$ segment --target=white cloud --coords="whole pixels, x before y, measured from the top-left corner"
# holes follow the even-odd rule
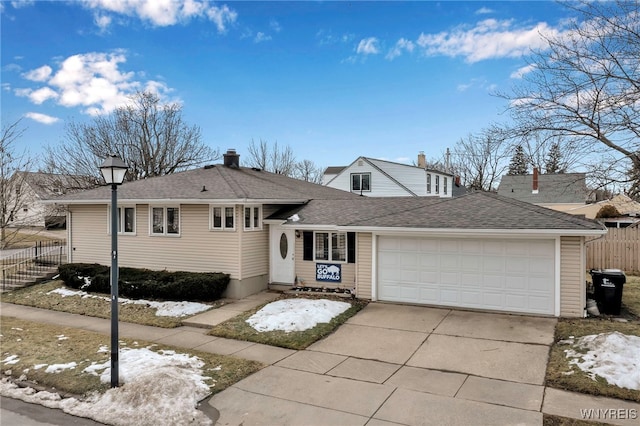
[[[27,72],[22,76],[29,80],[39,82],[46,81],[51,74],[52,70],[47,64],[43,66],[38,68]]]
[[[423,49],[423,53],[429,56],[441,55],[453,57],[461,56],[471,63],[483,60],[506,57],[520,57],[528,53],[533,49],[543,49],[548,46],[541,34],[548,36],[554,36],[558,34],[558,30],[551,28],[545,23],[540,23],[528,28],[513,28],[512,20],[500,21],[493,19],[488,19],[477,23],[473,28],[460,27],[452,31],[430,34],[421,34],[416,43]]]
[[[377,54],[379,53],[378,40],[376,37],[369,37],[360,41],[356,49],[356,53],[364,55]]]
[[[387,54],[385,58],[389,60],[392,60],[399,56],[401,56],[404,51],[411,53],[415,49],[415,44],[410,40],[402,38],[397,41],[395,45]]]
[[[491,14],[495,11],[487,7],[481,7],[480,9],[476,10],[475,14],[479,14],[477,15],[484,14]]]
[[[195,18],[207,18],[216,25],[219,32],[225,32],[228,24],[235,23],[238,14],[226,5],[219,6],[210,5],[208,1],[190,0],[81,0],[85,7],[96,11],[95,23],[103,30],[112,22],[106,13],[119,14],[138,18],[155,26],[169,26]]]
[[[274,19],[275,20],[271,20],[269,24],[271,29],[277,33],[279,33],[282,29],[281,25]]]
[[[51,116],[44,114],[33,112],[29,112],[24,115],[24,116],[37,122],[48,125],[53,124],[59,121],[60,120],[56,117]]]
[[[511,72],[510,78],[515,79],[519,79],[523,78],[523,76],[535,70],[536,66],[532,64],[530,64],[522,67],[512,73]]]
[[[31,5],[35,4],[35,0],[13,0],[15,1],[11,1],[11,5],[15,8],[18,9],[24,7],[33,6]]]
[[[16,95],[28,97],[33,104],[40,104],[49,99],[55,99],[58,105],[69,107],[80,107],[85,114],[94,115],[106,114],[127,103],[130,95],[139,90],[149,90],[161,97],[171,91],[165,83],[151,80],[145,82],[134,80],[134,73],[121,70],[120,66],[127,61],[124,51],[117,51],[112,53],[102,53],[94,52],[70,56],[62,61],[55,72],[47,65],[22,75],[26,77],[39,77],[47,85],[36,89],[24,88],[14,90]]]
[[[272,39],[272,37],[262,32],[258,32],[254,38],[254,42],[257,43],[268,41]]]

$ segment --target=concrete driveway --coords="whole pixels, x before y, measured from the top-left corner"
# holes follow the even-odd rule
[[[211,398],[210,403],[220,411],[219,425],[423,425],[542,424],[543,384],[549,349],[553,341],[556,319],[498,314],[376,303],[371,303],[331,335],[302,351],[295,352]]]

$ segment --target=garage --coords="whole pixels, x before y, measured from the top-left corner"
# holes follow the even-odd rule
[[[556,247],[554,239],[487,238],[436,238],[395,236],[377,236],[377,298],[382,301],[413,303],[500,311],[551,315],[555,315]]]

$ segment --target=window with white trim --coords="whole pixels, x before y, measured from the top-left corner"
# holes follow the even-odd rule
[[[443,191],[444,195],[447,195],[448,187],[448,181],[447,177],[443,177]]]
[[[440,181],[440,177],[441,176],[437,175],[435,177],[435,193],[438,194],[439,194]]]
[[[235,206],[212,206],[210,212],[210,229],[215,230],[235,230]]]
[[[365,192],[371,190],[371,173],[351,173],[351,191],[356,192]]]
[[[347,262],[347,234],[343,232],[314,232],[314,260],[337,262]]]
[[[262,227],[262,221],[261,206],[244,206],[244,230],[260,230]]]
[[[431,174],[429,173],[427,173],[426,178],[426,193],[429,194],[431,193]]]
[[[180,235],[180,208],[172,206],[164,206],[162,207],[151,207],[150,216],[150,231],[151,235]]]
[[[135,217],[136,219],[136,210],[134,206],[124,206],[117,208],[118,230],[118,234],[135,234],[136,230]],[[111,208],[109,205],[108,210],[108,222],[107,227],[109,234],[111,231]]]

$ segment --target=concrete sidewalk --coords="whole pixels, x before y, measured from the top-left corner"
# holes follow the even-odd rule
[[[411,425],[434,424],[466,425],[471,424],[542,424],[542,412],[580,419],[586,415],[591,420],[623,425],[636,425],[640,414],[640,404],[573,393],[544,387],[544,373],[556,319],[539,318],[377,303],[371,303],[331,335],[302,351],[296,351],[205,335],[207,328],[277,297],[277,293],[265,292],[190,318],[187,326],[167,330],[121,322],[120,335],[184,348],[240,357],[266,363],[267,367],[214,396],[209,402],[220,411],[219,425],[325,425],[346,424],[379,426],[397,424]],[[0,303],[1,315],[84,329],[109,334],[110,320]],[[613,411],[621,418],[611,419]]]

